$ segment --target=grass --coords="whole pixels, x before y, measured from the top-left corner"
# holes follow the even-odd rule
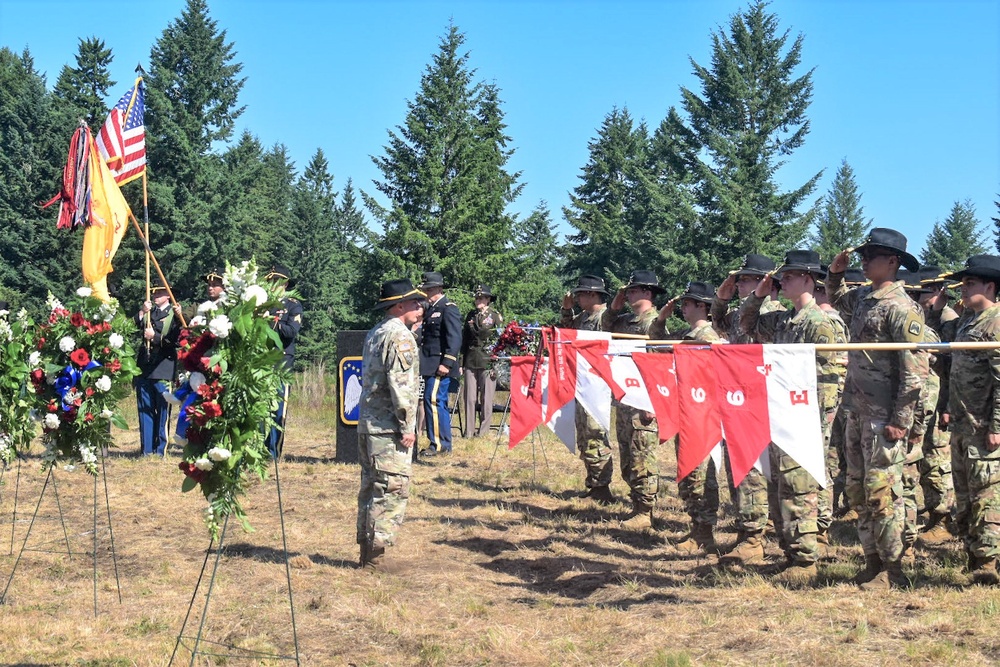
[[[1000,589],[958,587],[961,551],[957,543],[919,554],[912,590],[865,594],[847,582],[861,565],[861,550],[847,525],[836,525],[837,562],[820,564],[821,586],[793,591],[770,583],[767,568],[725,569],[713,558],[680,558],[667,546],[686,522],[676,497],[671,448],[663,447],[665,492],[656,517],[672,530],[630,531],[618,525],[627,505],[601,507],[578,497],[583,488],[583,464],[547,433],[510,451],[492,439],[455,440],[455,454],[415,466],[411,501],[393,558],[400,572],[372,574],[357,570],[354,537],[357,467],[332,461],[336,426],[330,393],[302,386],[308,399],[292,403],[281,478],[300,654],[302,665],[609,665],[635,667],[683,667],[705,665],[825,665],[988,664],[1000,660],[1000,640],[995,631]],[[116,433],[119,448],[106,463],[122,602],[118,603],[105,514],[98,515],[98,616],[94,616],[92,544],[94,482],[83,473],[58,471],[55,480],[74,556],[68,556],[53,496],[48,489],[0,614],[0,664],[73,665],[166,665],[175,646],[208,546],[199,494],[181,494],[176,449],[165,460],[136,458],[137,435],[131,431]],[[283,656],[294,653],[274,482],[255,484],[245,504],[256,531],[247,535],[231,526],[205,624],[205,639]],[[37,458],[30,458],[0,479],[0,584],[7,583],[44,481]],[[291,664],[281,660],[198,658],[198,665]],[[730,511],[720,522],[718,538],[724,546],[735,540]],[[185,635],[195,635],[204,600],[199,599]],[[774,543],[767,546],[771,567],[782,560]],[[628,490],[618,478],[611,489],[622,499]],[[18,484],[17,518],[12,520],[14,482]],[[175,664],[189,664],[189,655],[182,646]]]

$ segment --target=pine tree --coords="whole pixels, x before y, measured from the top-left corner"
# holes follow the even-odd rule
[[[1000,199],[994,201],[994,203],[997,210],[997,215],[994,217],[990,217],[994,225],[994,233],[996,238],[996,242],[995,244],[998,250],[1000,250]]]
[[[955,202],[945,222],[936,221],[928,237],[925,246],[920,255],[921,264],[936,265],[946,271],[959,269],[970,256],[987,252],[984,243],[985,232],[980,221],[976,216],[975,207],[969,198],[962,202]]]
[[[20,56],[5,47],[0,47],[0,177],[0,285],[4,287],[3,297],[17,309],[24,307],[37,312],[41,310],[48,292],[63,294],[68,286],[81,285],[80,260],[82,236],[56,228],[58,204],[41,211],[37,205],[48,200],[59,191],[61,175],[72,133],[58,128],[50,94],[46,93],[44,77],[36,71],[32,57],[26,49]]]
[[[502,286],[514,276],[507,254],[512,241],[513,219],[505,210],[520,192],[516,175],[505,169],[511,154],[497,87],[474,82],[468,53],[460,53],[466,37],[452,24],[421,79],[420,87],[398,132],[391,132],[382,157],[373,158],[383,177],[375,185],[390,201],[388,209],[378,205],[374,198],[362,195],[370,211],[383,224],[384,232],[378,244],[368,283],[375,286],[385,277],[414,276],[426,270],[440,270],[452,284],[468,289],[477,281],[491,280]]]
[[[766,3],[759,1],[731,17],[728,30],[712,34],[712,64],[707,68],[690,59],[700,86],[700,93],[681,87],[692,145],[686,153],[694,159],[690,166],[697,178],[698,205],[703,211],[699,238],[706,263],[699,267],[705,277],[719,278],[746,253],[753,252],[779,257],[802,240],[811,221],[813,208],[803,213],[798,210],[815,188],[821,172],[790,191],[781,192],[775,176],[784,159],[803,144],[810,127],[806,114],[812,95],[812,71],[796,76],[801,60],[803,38],[800,34],[789,46],[789,32],[779,33],[778,16],[766,12]]]
[[[62,102],[69,119],[69,125],[65,129],[72,133],[76,126],[78,118],[83,118],[94,132],[98,131],[106,119],[108,112],[105,100],[117,82],[111,79],[109,69],[113,59],[112,50],[106,47],[104,41],[94,37],[79,40],[76,58],[76,67],[64,66],[57,80],[53,93],[56,99]]]
[[[239,76],[243,66],[235,61],[235,47],[210,17],[205,0],[188,0],[179,18],[170,23],[151,49],[149,73],[146,79],[146,143],[148,160],[151,245],[179,295],[190,297],[201,292],[200,276],[213,267],[221,267],[225,260],[238,261],[244,257],[225,257],[219,240],[228,236],[227,221],[213,216],[225,194],[232,193],[222,178],[222,161],[212,148],[229,140],[236,120],[244,109],[238,105],[238,97],[245,80]],[[137,255],[132,271],[138,275],[142,258],[137,242],[125,238]]]
[[[503,295],[494,289],[500,300],[496,306],[508,321],[519,319],[532,322],[553,323],[563,290],[560,262],[560,249],[547,203],[542,200],[527,218],[517,223],[515,234],[515,248],[514,265],[517,270],[517,280],[511,283]]]
[[[872,224],[872,220],[865,217],[853,170],[844,159],[824,200],[816,221],[816,230],[810,239],[811,247],[819,253],[822,262],[828,263],[843,249],[860,245],[863,241]]]

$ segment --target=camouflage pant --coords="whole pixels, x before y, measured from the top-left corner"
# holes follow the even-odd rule
[[[923,445],[924,457],[918,464],[920,483],[923,493],[923,508],[932,514],[949,515],[955,504],[955,495],[952,471],[952,461],[950,441],[951,433],[935,427],[928,429]]]
[[[776,481],[778,503],[780,508],[782,539],[782,546],[789,558],[798,563],[815,563],[819,558],[817,542],[820,488],[814,477],[772,443],[769,447],[771,469]]]
[[[612,480],[613,472],[613,464],[611,448],[608,434],[592,416],[585,410],[581,404],[577,403],[575,409],[576,444],[578,452],[585,465],[587,475],[585,483],[587,488],[604,487],[609,486]]]
[[[736,514],[736,528],[741,536],[760,535],[766,530],[769,514],[769,486],[767,477],[760,471],[752,467],[739,485],[733,488],[730,480],[730,491]],[[725,457],[725,464],[728,477],[732,481],[732,473],[728,456]]]
[[[836,453],[835,465],[830,466],[829,473],[832,478],[833,507],[834,511],[840,506],[850,506],[845,494],[847,463],[846,458],[845,441],[847,417],[850,411],[841,404],[838,408],[831,428],[830,443],[829,449]]]
[[[902,542],[905,547],[910,547],[915,544],[918,534],[918,512],[919,502],[917,492],[920,480],[919,462],[905,462],[903,469],[903,492],[904,514],[905,520],[902,535]]]
[[[832,523],[835,508],[834,497],[834,484],[833,475],[838,472],[839,462],[839,454],[833,441],[833,430],[837,412],[831,408],[823,413],[821,419],[821,428],[824,446],[826,478],[825,487],[818,490],[817,524],[819,534],[825,534]]]
[[[646,418],[646,412],[630,406],[616,404],[616,434],[619,446],[620,462],[622,478],[630,485],[632,502],[638,508],[653,508],[657,497],[659,472],[656,454],[658,442],[657,421],[653,418]]]
[[[902,540],[905,517],[903,494],[903,467],[906,451],[906,441],[887,442],[883,434],[885,421],[874,421],[860,411],[853,411],[848,414],[845,440],[847,461],[847,475],[845,491],[852,508],[858,512],[858,533],[865,555],[878,555],[885,564],[899,561],[903,548]]]
[[[695,468],[683,479],[678,481],[678,493],[693,524],[699,524],[713,526],[717,524],[719,505],[719,491],[715,461],[710,456]],[[677,448],[680,446],[678,439]]]
[[[998,452],[989,452],[985,445],[987,431],[968,428],[954,431],[951,442],[953,457],[953,473],[956,495],[956,524],[965,536],[966,548],[972,555],[982,558],[995,558],[1000,556],[1000,458],[983,458],[987,456],[997,456]]]
[[[399,436],[388,434],[373,435],[358,434],[359,460],[361,467],[361,482],[358,497],[357,538],[358,544],[365,544],[377,548],[392,546],[404,518],[409,492],[411,469],[411,450],[399,444]]]

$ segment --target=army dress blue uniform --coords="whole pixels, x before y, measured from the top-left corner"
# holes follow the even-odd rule
[[[138,346],[137,363],[140,373],[133,382],[136,391],[141,450],[144,455],[165,455],[167,441],[167,429],[170,413],[170,406],[162,395],[174,377],[176,358],[176,348],[180,330],[180,320],[167,302],[163,306],[154,305],[149,312],[149,326],[155,332],[150,340],[142,339]],[[147,328],[145,313],[139,313],[135,318],[141,333]],[[154,293],[165,288],[156,287]]]
[[[421,340],[419,372],[425,383],[423,399],[425,418],[430,443],[429,452],[450,452],[452,448],[451,419],[448,404],[449,393],[452,383],[460,376],[458,359],[462,344],[463,321],[458,306],[442,295],[427,306],[423,320]],[[423,273],[424,280],[418,289],[444,286],[441,274],[436,272]],[[448,369],[447,374],[438,375],[440,365]]]

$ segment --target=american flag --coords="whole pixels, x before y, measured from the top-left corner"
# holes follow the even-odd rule
[[[117,183],[121,185],[141,176],[145,170],[146,160],[144,136],[144,92],[141,77],[136,79],[132,88],[124,95],[110,112],[96,139],[97,147],[107,163]]]

